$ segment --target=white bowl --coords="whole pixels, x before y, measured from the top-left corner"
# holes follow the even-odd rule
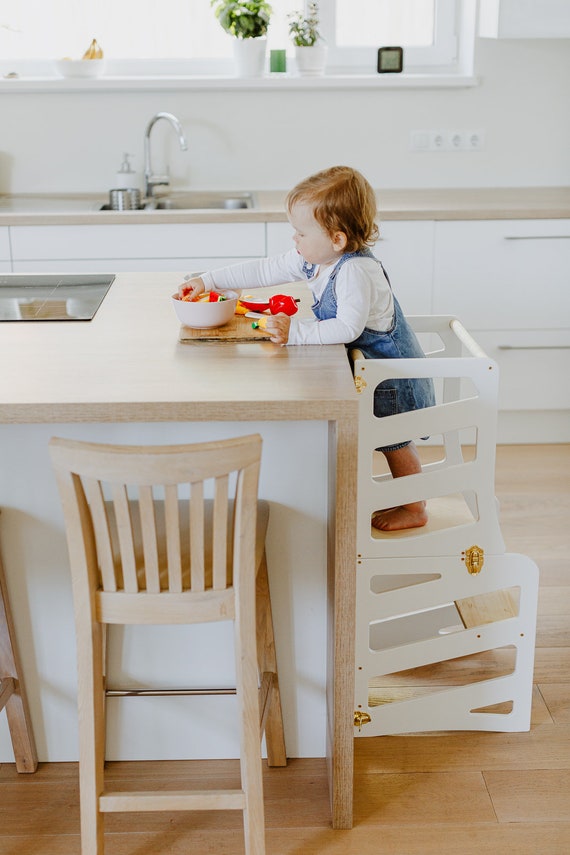
[[[178,318],[183,325],[195,329],[208,329],[218,327],[227,323],[233,318],[237,304],[238,295],[235,291],[218,291],[227,297],[226,300],[214,302],[185,301],[180,299],[177,294],[172,295],[171,301]]]
[[[87,59],[85,60],[61,59],[54,62],[57,73],[66,78],[96,78],[103,74],[105,63],[105,59]]]

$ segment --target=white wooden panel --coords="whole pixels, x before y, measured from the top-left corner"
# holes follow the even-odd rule
[[[234,256],[229,258],[153,258],[137,259],[121,258],[81,259],[53,259],[36,261],[30,260],[14,262],[14,272],[45,273],[49,272],[68,273],[108,272],[112,273],[129,272],[155,272],[178,271],[184,274],[204,271],[218,267],[248,260],[247,258],[239,258]],[[10,270],[9,263],[6,270]]]
[[[2,227],[0,230],[0,261],[10,261],[10,250],[9,235],[9,231],[8,227]]]
[[[434,230],[434,223],[430,221],[390,221],[379,225],[381,237],[373,248],[373,252],[383,263],[390,277],[391,283],[405,313],[422,314],[432,312],[431,300]],[[271,255],[287,251],[293,246],[292,237],[293,231],[289,223],[269,223],[267,227],[267,254]]]
[[[270,256],[284,252],[292,248],[293,244],[293,230],[291,225],[287,222],[282,222],[278,223],[267,223],[267,255]]]
[[[489,357],[499,364],[499,410],[570,410],[570,385],[567,380],[570,375],[570,329],[566,330],[485,331],[474,331],[473,335]]]
[[[567,0],[524,0],[480,0],[479,34],[484,37],[503,38],[566,38],[570,36],[570,5]]]
[[[373,252],[382,262],[390,278],[391,284],[404,312],[408,314],[428,314],[432,312],[432,284],[434,233],[434,223],[430,221],[389,221],[379,224],[380,239],[373,248]]]
[[[265,254],[265,228],[263,223],[191,224],[162,224],[47,226],[12,226],[12,238],[13,258],[20,260],[130,258],[151,259],[156,258],[167,259],[211,256],[218,258],[261,256]]]
[[[517,220],[436,222],[433,310],[435,314],[456,314],[468,328],[473,330],[540,329],[567,328],[570,310],[570,220]]]
[[[0,261],[0,272],[5,273],[7,273],[11,272],[11,265],[9,261]]]

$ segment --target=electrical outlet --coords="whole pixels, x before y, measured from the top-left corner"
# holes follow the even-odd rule
[[[481,151],[484,146],[484,130],[458,130],[415,130],[410,132],[410,149],[417,152],[442,151],[448,152],[453,151]]]
[[[429,147],[431,151],[447,151],[450,145],[448,132],[439,130],[429,132],[430,145]]]
[[[459,130],[454,130],[449,132],[449,151],[458,151],[465,150],[467,142],[467,132]]]
[[[466,150],[475,151],[481,151],[484,147],[484,130],[474,130],[466,132]]]

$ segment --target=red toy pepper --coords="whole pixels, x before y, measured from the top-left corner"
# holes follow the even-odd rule
[[[269,306],[271,314],[285,313],[286,315],[291,316],[295,314],[298,310],[297,302],[294,298],[288,295],[274,295],[269,300]]]

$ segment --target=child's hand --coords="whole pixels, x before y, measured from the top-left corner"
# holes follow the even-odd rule
[[[287,315],[283,313],[278,313],[278,314],[267,317],[266,329],[271,335],[271,342],[282,345],[287,344],[291,322],[291,318]]]
[[[188,280],[181,284],[178,289],[178,294],[180,298],[183,298],[189,301],[194,301],[205,291],[205,286],[201,277],[196,277]]]

